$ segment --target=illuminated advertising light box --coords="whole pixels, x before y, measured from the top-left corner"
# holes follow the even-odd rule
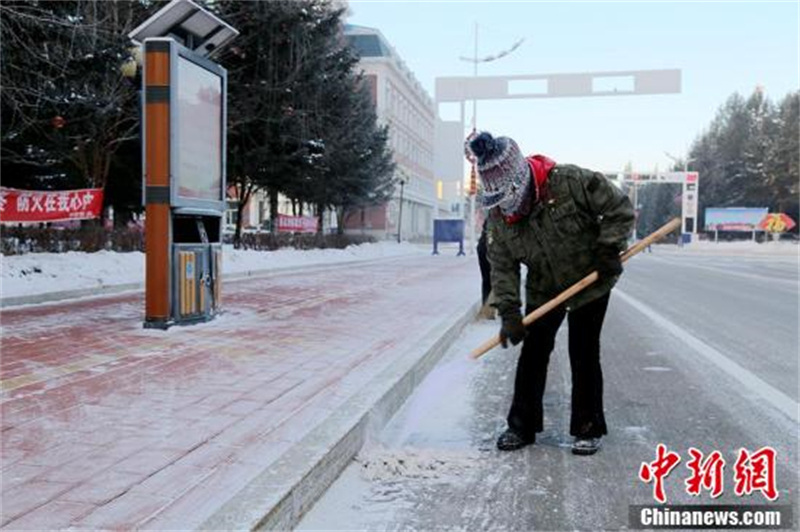
[[[173,60],[171,64],[171,73],[175,81],[171,86],[172,93],[171,140],[171,159],[170,164],[172,176],[171,204],[187,212],[219,211],[224,213],[226,182],[225,170],[226,84],[226,71],[217,65],[193,54],[181,46],[173,46]]]
[[[711,231],[728,231],[751,232],[758,229],[758,225],[768,212],[768,208],[705,208],[705,229]]]

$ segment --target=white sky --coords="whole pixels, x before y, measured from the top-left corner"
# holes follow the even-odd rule
[[[573,163],[601,170],[621,170],[629,160],[637,171],[664,170],[672,163],[663,152],[684,156],[694,138],[709,124],[719,106],[735,91],[748,95],[760,84],[774,101],[800,86],[800,3],[795,0],[746,2],[604,2],[549,2],[515,1],[469,2],[461,0],[419,2],[350,0],[349,23],[379,28],[432,97],[436,76],[472,75],[472,65],[458,58],[473,55],[474,23],[479,24],[479,56],[494,54],[510,47],[519,38],[526,40],[513,54],[480,67],[479,75],[499,75],[677,68],[682,69],[682,94],[668,95],[493,101],[478,102],[478,128],[515,138],[525,153],[543,153],[562,163]]]

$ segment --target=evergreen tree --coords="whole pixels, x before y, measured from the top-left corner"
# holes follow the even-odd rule
[[[673,218],[680,216],[681,205],[680,200],[681,188],[680,184],[649,183],[638,186],[638,202],[641,207],[637,221],[637,236],[642,237],[655,231]]]
[[[335,208],[337,214],[339,231],[343,233],[345,216],[350,210],[384,202],[390,197],[394,190],[394,165],[388,145],[388,128],[378,126],[374,105],[367,87],[359,77],[350,72],[329,84],[329,89],[322,99],[327,112],[319,116],[317,124],[324,143],[324,150],[309,185],[306,198],[317,206],[318,213],[328,208]]]
[[[305,203],[314,204],[320,217],[326,208],[337,207],[341,209],[385,198],[392,171],[385,133],[376,124],[374,107],[354,70],[357,60],[342,37],[341,17],[344,10],[339,4],[328,0],[304,0],[261,2],[241,2],[234,0],[221,0],[210,5],[242,32],[234,46],[220,57],[229,71],[229,184],[236,188],[241,210],[233,243],[240,242],[242,208],[257,190],[267,190],[270,200],[270,217],[277,219],[278,195],[282,193],[301,206]]]
[[[795,92],[786,96],[779,104],[775,124],[777,140],[775,144],[774,159],[768,180],[767,185],[773,192],[775,196],[773,204],[776,212],[785,212],[800,222],[800,207],[798,200],[800,189],[800,92]]]
[[[695,140],[689,155],[694,160],[692,168],[700,173],[699,227],[704,227],[704,212],[707,207],[767,207],[772,212],[787,212],[796,219],[798,212],[798,159],[800,155],[798,123],[800,92],[789,93],[776,107],[759,89],[746,99],[738,94],[733,94],[720,109],[708,128]]]
[[[742,156],[743,164],[743,179],[741,183],[734,183],[733,197],[731,201],[743,204],[762,205],[769,205],[772,194],[769,184],[773,179],[773,173],[775,169],[776,158],[777,132],[775,121],[775,115],[772,103],[766,98],[761,90],[756,90],[747,101],[746,107],[748,114],[748,129],[745,133]]]
[[[222,17],[242,32],[233,46],[222,52],[220,59],[228,71],[228,184],[236,190],[239,208],[234,244],[238,246],[241,236],[242,210],[255,192],[261,189],[269,190],[272,219],[277,217],[277,194],[295,172],[302,139],[298,137],[299,124],[296,112],[296,91],[305,51],[302,45],[302,2],[241,2],[234,0],[223,0],[212,5]]]

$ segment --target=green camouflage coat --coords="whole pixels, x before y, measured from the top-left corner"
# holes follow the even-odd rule
[[[491,278],[496,307],[501,316],[519,314],[521,305],[520,294],[520,264],[525,264],[528,270],[526,282],[526,304],[529,311],[543,304],[595,270],[595,258],[598,245],[612,245],[622,252],[633,229],[634,215],[632,204],[626,195],[600,173],[570,165],[555,165],[550,169],[545,181],[540,187],[542,198],[534,204],[528,216],[512,224],[506,222],[497,207],[489,212],[488,237],[488,256],[492,267]],[[600,280],[566,302],[568,308],[574,309],[609,292],[618,278],[614,277]]]

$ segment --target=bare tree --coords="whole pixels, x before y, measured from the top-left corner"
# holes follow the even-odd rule
[[[147,15],[150,3],[142,1],[71,0],[67,1],[3,1],[0,5],[0,37],[2,44],[0,71],[2,78],[2,158],[4,167],[12,166],[19,171],[13,173],[30,186],[52,183],[60,176],[72,182],[95,187],[105,187],[109,180],[112,160],[120,145],[138,137],[138,96],[136,84],[122,75],[121,65],[132,60],[133,50],[126,34]]]

